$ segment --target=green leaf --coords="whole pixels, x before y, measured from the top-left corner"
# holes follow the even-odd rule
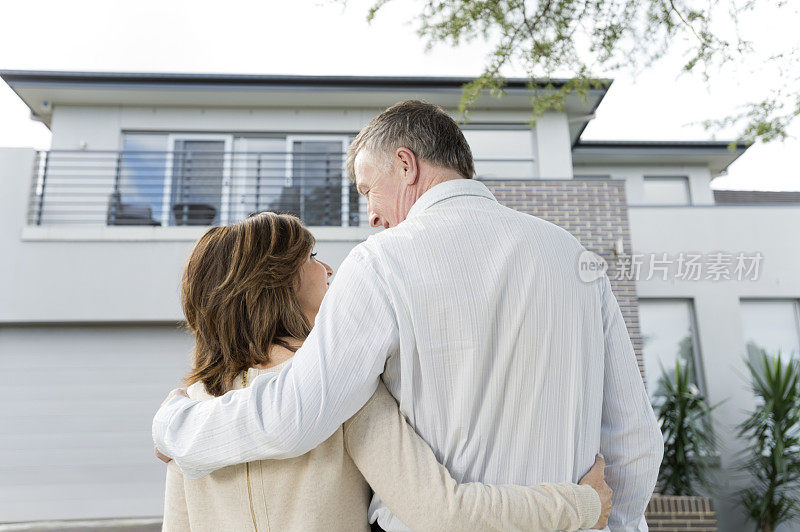
[[[750,457],[741,461],[739,468],[750,473],[754,484],[739,493],[740,500],[758,526],[773,528],[799,514],[800,505],[800,362],[791,359],[784,363],[780,351],[773,358],[763,350],[753,350],[753,360],[745,360],[750,373],[751,385],[757,400],[757,407],[739,426],[739,434],[750,441]]]

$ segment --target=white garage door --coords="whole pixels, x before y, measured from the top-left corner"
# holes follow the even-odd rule
[[[175,325],[132,326],[0,326],[0,505],[0,522],[59,519],[159,516],[162,512],[165,467],[153,457],[150,432],[152,416],[168,391],[178,385],[188,369],[192,337]]]

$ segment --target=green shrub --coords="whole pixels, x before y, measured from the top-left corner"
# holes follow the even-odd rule
[[[716,442],[710,423],[710,417],[712,409],[693,382],[691,362],[682,362],[678,357],[674,372],[668,372],[663,368],[655,396],[659,423],[664,437],[664,454],[659,474],[658,485],[660,493],[672,495],[698,495],[700,487],[708,491],[710,486],[711,462],[716,454]]]
[[[756,408],[739,427],[739,435],[749,441],[748,457],[740,467],[752,476],[752,485],[741,491],[739,496],[750,518],[756,522],[756,531],[771,532],[781,523],[798,516],[800,508],[800,363],[796,360],[782,361],[780,351],[776,357],[771,357],[762,350],[753,356],[753,361],[747,361],[753,391],[758,401]]]

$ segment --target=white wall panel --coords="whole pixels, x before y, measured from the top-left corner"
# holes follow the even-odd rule
[[[0,326],[0,404],[5,405],[0,412],[0,521],[155,516],[162,514],[164,465],[153,456],[150,428],[152,415],[169,390],[180,385],[189,368],[193,341],[190,335],[176,325],[64,326]]]

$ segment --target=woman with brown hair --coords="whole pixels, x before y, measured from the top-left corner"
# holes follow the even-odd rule
[[[371,488],[403,523],[415,530],[570,530],[605,527],[611,506],[611,492],[603,479],[603,465],[600,459],[579,484],[563,483],[528,487],[474,483],[458,484],[401,414],[394,399],[382,383],[367,404],[322,444],[302,456],[281,460],[264,460],[222,468],[201,479],[185,479],[174,461],[168,465],[163,530],[369,530],[368,515]],[[188,261],[182,281],[182,303],[188,327],[195,337],[193,368],[186,381],[190,398],[202,401],[245,386],[260,374],[281,371],[309,334],[333,271],[313,253],[314,238],[295,216],[263,212],[232,225],[210,228],[198,241]]]

